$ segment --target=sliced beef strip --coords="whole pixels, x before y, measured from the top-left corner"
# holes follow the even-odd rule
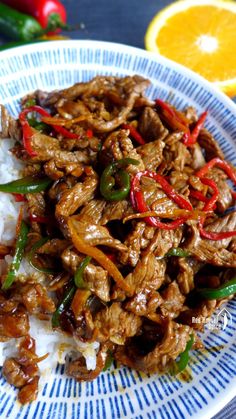
[[[94,199],[86,204],[80,211],[80,219],[81,221],[85,220],[86,221],[90,220],[94,224],[106,225],[109,221],[118,220],[122,220],[124,216],[133,213],[132,207],[127,200],[116,201],[110,202],[100,199]]]
[[[209,224],[205,227],[206,231],[215,232],[220,232],[235,231],[236,229],[236,211],[234,211],[222,217],[221,217]],[[214,244],[215,248],[227,248],[231,242],[232,238],[225,238],[227,239],[219,240],[215,241]],[[208,244],[212,244],[212,240],[205,240]]]
[[[231,267],[236,267],[236,260],[235,253],[231,251],[227,250],[227,248],[230,244],[232,238],[216,241],[209,240],[205,239],[201,239],[199,231],[197,227],[194,223],[189,223],[189,230],[191,233],[188,238],[185,242],[184,247],[185,250],[189,250],[192,256],[196,258],[197,260],[218,266]],[[205,228],[208,230],[213,229],[211,230],[216,232],[225,231],[229,231],[229,227],[227,223],[228,218],[232,217],[233,223],[235,220],[235,213],[231,213],[209,225]]]
[[[55,304],[51,297],[49,296],[46,288],[40,284],[36,283],[29,283],[25,284],[20,284],[20,286],[16,285],[12,292],[12,299],[17,302],[23,304],[29,314],[38,314],[42,313],[43,314],[52,313],[56,310]]]
[[[169,230],[155,229],[155,231],[153,237],[148,244],[145,249],[144,254],[148,253],[153,252],[156,257],[164,257],[167,252],[172,248],[174,247],[178,247],[181,241],[183,235],[183,231],[182,227],[180,227],[175,230]]]
[[[178,322],[185,324],[186,324],[197,330],[199,330],[203,331],[204,327],[204,323],[206,321],[210,318],[217,306],[217,301],[215,300],[205,300],[207,301],[203,301],[195,308],[188,308],[186,307],[180,314],[178,318]],[[200,321],[204,318],[204,322]]]
[[[135,266],[136,266],[140,256],[143,240],[144,242],[143,237],[145,233],[146,225],[147,224],[143,221],[138,221],[138,222],[134,224],[133,228],[130,234],[129,233],[124,243],[127,248],[127,252],[122,252],[119,257],[121,263],[125,265],[130,264],[128,265]],[[148,243],[147,239],[145,242]]]
[[[186,165],[191,165],[192,158],[190,152],[187,147],[183,144],[181,140],[183,136],[183,132],[173,132],[167,136],[164,140],[166,146],[163,151],[163,156],[167,166],[169,170],[174,169],[174,170],[182,172]]]
[[[24,336],[28,334],[29,332],[29,321],[28,316],[24,310],[20,308],[18,309],[12,313],[2,314],[0,316],[0,341],[1,339],[2,338],[16,338]]]
[[[177,282],[181,293],[185,295],[192,291],[194,287],[194,271],[192,266],[191,265],[191,261],[189,261],[189,258],[177,258],[178,260],[177,262],[179,266],[179,271],[177,277]]]
[[[82,96],[83,98],[87,97],[91,97],[109,94],[113,96],[118,103],[124,102],[125,104],[127,101],[127,96],[135,90],[135,93],[142,94],[150,82],[140,76],[135,75],[132,77],[129,76],[122,78],[111,76],[96,76],[91,80],[85,83],[78,83],[64,90],[56,91],[51,92],[45,100],[45,105],[55,104],[60,98],[64,98],[72,100],[77,99]]]
[[[132,339],[130,340],[131,344],[128,344],[124,347],[117,347],[115,354],[115,359],[122,364],[126,365],[131,368],[147,373],[163,372],[167,370],[180,353],[184,351],[187,343],[190,339],[191,329],[189,326],[179,324],[169,319],[164,327],[164,336],[149,353],[143,356],[139,352],[135,347],[135,341],[132,345]]]
[[[107,205],[106,201],[102,199],[92,199],[91,201],[86,203],[83,207],[80,212],[80,219],[81,221],[85,220],[86,221],[90,220],[95,224],[100,224],[100,223],[102,216],[103,210],[105,210]]]
[[[114,202],[106,202],[106,204],[103,210],[102,215],[100,222],[101,225],[105,225],[110,221],[117,220],[121,220],[126,216],[132,213],[133,213],[132,207],[131,206],[127,200],[120,200],[122,201]]]
[[[156,140],[148,143],[137,148],[137,152],[141,157],[144,164],[146,170],[152,171],[156,171],[163,159],[163,150],[165,146],[165,144],[162,140],[158,139]]]
[[[80,163],[77,162],[79,161],[66,162],[54,159],[50,160],[44,164],[44,168],[45,174],[49,177],[54,180],[57,180],[65,176],[65,175],[72,174],[73,176],[80,177],[84,170],[84,165]]]
[[[68,241],[63,239],[59,239],[55,238],[48,241],[39,248],[38,249],[36,253],[49,255],[55,257],[60,257],[63,251],[68,247],[69,243]]]
[[[138,127],[138,129],[143,138],[148,142],[153,142],[153,140],[156,144],[156,140],[160,140],[160,141],[168,135],[168,131],[164,126],[157,113],[153,108],[149,107],[145,107],[143,111],[139,120]]]
[[[217,201],[217,211],[221,213],[223,213],[229,208],[233,205],[233,201],[231,191],[231,187],[227,182],[227,176],[224,171],[217,167],[213,167],[207,174],[207,177],[215,182],[217,186],[219,191],[219,195]]]
[[[232,190],[229,184],[224,180],[219,179],[216,183],[219,191],[219,195],[217,201],[217,210],[221,213],[223,213],[232,206],[234,201],[233,200],[232,194],[231,192]]]
[[[161,293],[162,299],[163,297],[163,301],[160,306],[160,310],[162,314],[164,317],[175,318],[178,316],[182,309],[185,300],[185,296],[181,293],[178,285],[176,281],[174,281],[168,285]]]
[[[0,292],[0,314],[11,313],[15,311],[16,311],[17,307],[18,307],[18,303],[12,299],[8,298]]]
[[[200,146],[204,149],[205,153],[206,161],[208,161],[214,158],[214,157],[218,157],[224,160],[224,154],[220,147],[218,143],[213,137],[210,133],[210,132],[203,128],[200,132],[198,138],[198,142]]]
[[[162,304],[163,300],[159,292],[153,291],[150,291],[146,292],[140,292],[136,294],[130,300],[129,299],[125,305],[126,310],[130,311],[138,316],[147,316],[147,317],[151,314],[155,313],[157,309]]]
[[[125,280],[133,291],[133,295],[141,293],[149,293],[147,292],[158,290],[164,281],[165,277],[166,262],[163,260],[157,260],[153,254],[154,253],[150,253],[145,256],[141,257],[140,261],[137,264],[135,268],[132,273],[128,274]]]
[[[134,336],[136,334],[142,323],[141,318],[127,311],[122,308],[121,303],[115,302],[109,307],[107,307],[99,312],[95,317],[94,321],[94,325],[97,330],[97,339],[100,343],[109,340],[119,345],[123,345],[128,337]]]
[[[91,246],[97,246],[101,245],[113,248],[122,251],[126,251],[126,245],[121,243],[119,240],[115,239],[110,235],[109,231],[106,227],[94,224],[90,222],[85,220],[81,221],[78,219],[74,219],[74,226],[78,234],[82,239],[83,241]]]
[[[29,212],[32,217],[31,221],[32,227],[36,227],[37,222],[34,222],[34,217],[44,217],[45,215],[45,211],[46,207],[44,193],[42,192],[37,192],[39,193],[30,194],[26,194],[26,196],[28,204]],[[37,230],[41,230],[36,228],[35,228]]]
[[[90,262],[85,269],[83,275],[83,279],[89,289],[103,301],[106,302],[110,300],[110,281],[109,276],[107,271],[100,266],[94,264]],[[79,265],[84,259],[84,255],[76,253],[72,249],[68,248],[61,254],[64,267],[73,274],[75,273]]]
[[[0,138],[5,139],[10,138],[15,140],[20,141],[21,137],[21,128],[19,123],[18,120],[16,120],[11,116],[3,105],[0,105],[1,121],[1,127]]]
[[[62,194],[59,201],[56,206],[56,210],[55,213],[57,218],[60,219],[60,217],[66,217],[72,214],[74,214],[77,209],[86,203],[91,199],[93,199],[98,183],[97,178],[93,177],[87,177],[83,183],[79,182],[75,184],[72,188],[65,190]]]
[[[60,152],[60,144],[57,138],[52,137],[42,133],[33,128],[32,127],[32,131],[35,133],[31,136],[31,147],[33,151],[34,151],[36,155],[30,159],[33,160],[31,161],[38,162],[47,161],[54,158],[56,153],[56,152]],[[29,158],[28,154],[25,158]]]
[[[190,152],[192,157],[191,167],[195,170],[197,170],[204,166],[206,162],[201,148],[197,142],[190,148]]]
[[[63,90],[48,97],[47,104],[55,104],[61,97],[69,99],[74,99],[82,96],[88,107],[90,101],[94,102],[95,96],[101,96],[101,94],[105,94],[112,98],[114,104],[120,106],[115,108],[115,111],[110,113],[110,120],[103,119],[104,109],[100,113],[96,108],[96,114],[92,112],[83,116],[89,126],[96,131],[101,132],[109,132],[115,129],[125,121],[129,113],[134,106],[136,101],[142,94],[149,84],[149,81],[139,76],[134,76],[132,77],[128,76],[122,79],[111,77],[100,77],[98,76],[87,83],[79,83],[68,89]],[[89,100],[85,101],[87,97]]]
[[[106,140],[103,147],[103,152],[109,156],[111,160],[119,160],[125,158],[131,158],[139,161],[139,165],[130,165],[125,169],[129,174],[134,174],[140,171],[144,170],[144,165],[140,156],[137,151],[134,147],[132,142],[128,135],[128,130],[122,130],[115,131],[110,134]]]
[[[157,291],[165,280],[165,276],[166,264],[164,260],[157,260],[152,253],[151,253],[141,258],[141,259],[136,266],[133,272],[129,274],[126,278],[127,283],[129,284],[131,289],[133,289],[133,296],[129,299],[125,305],[126,309],[140,316],[140,315],[144,316],[155,312],[160,305],[163,301],[161,296]]]
[[[18,399],[21,404],[25,404],[34,401],[37,397],[38,391],[39,373],[39,369],[37,363],[37,356],[35,352],[35,340],[28,335],[23,338],[18,346],[18,353],[16,358],[12,358],[6,359],[3,365],[3,373],[8,383],[20,389],[18,395]]]

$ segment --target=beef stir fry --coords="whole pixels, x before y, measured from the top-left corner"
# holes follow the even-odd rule
[[[199,116],[192,107],[180,111],[159,99],[151,101],[144,95],[150,81],[136,75],[132,77],[97,77],[86,83],[79,83],[67,89],[49,93],[38,91],[22,99],[20,117],[15,121],[2,106],[2,138],[13,138],[15,143],[12,153],[25,164],[22,179],[0,186],[0,191],[13,194],[28,210],[19,214],[15,244],[12,248],[1,245],[1,257],[11,254],[13,258],[8,270],[1,278],[0,307],[0,341],[19,338],[20,343],[17,356],[5,360],[3,373],[8,382],[19,388],[19,400],[23,403],[36,399],[39,376],[38,364],[42,359],[37,356],[34,339],[30,336],[29,317],[49,318],[54,330],[60,329],[66,334],[83,343],[99,342],[95,369],[88,369],[85,358],[79,355],[67,363],[67,374],[79,381],[94,379],[106,368],[111,357],[121,364],[147,373],[164,372],[179,373],[186,367],[191,349],[202,349],[202,343],[196,332],[203,330],[203,324],[192,321],[198,317],[210,318],[215,309],[236,293],[236,212],[232,210],[236,197],[233,187],[236,183],[236,171],[225,159],[220,147],[204,126],[207,112]],[[39,282],[30,274],[24,281],[17,273],[24,257],[41,276]]]

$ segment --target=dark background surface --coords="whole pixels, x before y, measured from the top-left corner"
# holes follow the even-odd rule
[[[83,22],[85,26],[85,30],[77,30],[69,34],[70,38],[77,39],[86,39],[106,41],[121,43],[141,48],[144,48],[144,36],[149,22],[156,13],[164,7],[173,2],[166,0],[61,0],[67,9],[68,19],[68,23],[74,25]],[[214,419],[236,419],[236,399],[235,399],[225,407]],[[0,44],[7,42],[7,40],[0,36]]]

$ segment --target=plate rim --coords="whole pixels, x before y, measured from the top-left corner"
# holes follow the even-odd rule
[[[31,52],[31,50],[35,51],[36,45],[39,50],[50,49],[57,46],[62,47],[78,46],[84,47],[88,44],[88,47],[99,47],[118,50],[124,49],[131,53],[136,53],[145,57],[152,57],[153,61],[158,61],[158,58],[163,63],[173,67],[173,65],[182,72],[189,76],[192,79],[202,84],[205,88],[209,89],[223,102],[233,110],[233,112],[236,112],[236,103],[218,88],[214,83],[209,81],[199,74],[181,64],[174,61],[160,54],[126,44],[106,41],[83,39],[71,39],[67,40],[41,41],[13,47],[2,51],[0,51],[0,66],[1,64],[1,59],[7,58],[17,54]]]

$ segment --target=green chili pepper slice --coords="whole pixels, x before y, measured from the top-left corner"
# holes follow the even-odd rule
[[[106,200],[111,201],[117,201],[125,199],[128,195],[130,190],[130,177],[128,173],[122,169],[131,164],[134,165],[138,165],[140,162],[137,160],[130,158],[125,158],[112,163],[106,167],[101,176],[100,187],[100,191],[102,195]],[[115,189],[116,182],[120,188]]]
[[[107,357],[105,363],[105,365],[103,369],[103,372],[108,371],[106,370],[110,369],[111,366],[114,360],[113,354],[112,354],[111,350],[108,349],[107,353]]]
[[[208,288],[197,289],[197,294],[203,298],[208,300],[219,299],[227,297],[235,293],[236,293],[236,278],[232,278],[232,279],[228,281],[219,287],[214,289]]]
[[[29,118],[29,116],[27,119],[30,126],[41,132],[48,133],[51,131],[51,127],[45,123],[41,121],[39,121],[35,118],[33,117]]]
[[[186,367],[189,361],[189,352],[191,349],[193,345],[194,341],[194,335],[192,334],[190,335],[190,339],[188,342],[185,349],[179,356],[179,357],[178,361],[175,361],[173,368],[171,372],[171,375],[176,375],[182,372]]]
[[[47,177],[39,178],[31,176],[26,176],[26,177],[9,182],[5,184],[0,184],[0,192],[15,193],[23,194],[32,193],[36,193],[44,190],[52,183],[51,179]]]
[[[74,282],[77,288],[84,289],[88,288],[87,287],[87,285],[84,281],[83,278],[83,274],[85,269],[89,263],[91,259],[90,255],[89,257],[88,255],[80,264],[74,276]]]
[[[56,269],[48,268],[44,268],[39,266],[34,260],[36,251],[44,244],[51,239],[48,237],[45,238],[42,238],[39,240],[33,245],[29,254],[29,262],[32,267],[38,271],[41,272],[49,274],[54,274],[58,272],[54,270]]]
[[[60,317],[65,308],[66,308],[71,301],[73,297],[77,287],[73,286],[66,292],[63,298],[63,299],[56,310],[53,314],[52,319],[52,327],[54,328],[59,326],[60,324]]]
[[[189,257],[190,255],[190,253],[189,252],[182,249],[178,247],[177,248],[173,248],[168,251],[165,256],[168,257],[168,256],[183,257]]]
[[[37,105],[36,104],[36,99],[34,98],[29,98],[29,100],[28,98],[24,104],[24,107],[27,108],[31,106]]]
[[[21,261],[23,257],[25,246],[26,246],[29,229],[29,226],[22,220],[18,237],[16,243],[15,249],[15,253],[9,270],[7,275],[2,285],[2,289],[5,290],[9,289],[14,281],[16,276],[16,274],[19,269]]]

